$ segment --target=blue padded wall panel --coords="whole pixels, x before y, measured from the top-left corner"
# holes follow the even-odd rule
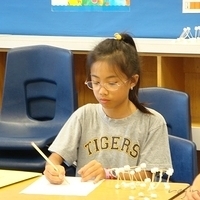
[[[194,26],[199,26],[198,22],[200,21],[200,14],[182,14],[182,0],[164,0],[160,1],[156,0],[147,1],[135,0],[131,0],[130,12],[52,12],[51,7],[51,0],[14,0],[8,0],[4,1],[2,0],[0,5],[0,34],[50,35],[79,36],[96,36],[105,37],[112,36],[116,32],[127,32],[131,34],[135,37],[156,38],[175,38],[179,37],[184,27],[190,26],[193,31]]]

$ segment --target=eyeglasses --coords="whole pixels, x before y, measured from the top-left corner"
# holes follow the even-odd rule
[[[103,87],[107,90],[110,91],[114,91],[118,90],[118,89],[121,85],[120,83],[110,82],[101,84],[100,82],[90,81],[85,81],[85,83],[89,89],[94,90],[98,90],[102,87]],[[126,81],[124,82],[122,83],[124,83],[128,82]]]

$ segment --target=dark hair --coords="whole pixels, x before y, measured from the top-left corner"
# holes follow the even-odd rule
[[[86,65],[88,74],[87,75],[88,81],[90,78],[90,69],[93,64],[94,63],[102,60],[107,62],[113,66],[117,66],[127,77],[127,78],[131,78],[133,75],[138,74],[139,76],[138,81],[134,88],[131,90],[129,90],[129,98],[140,111],[146,113],[150,113],[145,107],[145,106],[138,101],[138,92],[140,84],[140,63],[138,54],[136,46],[134,41],[132,37],[129,35],[125,33],[120,33],[122,34],[118,34],[119,38],[113,39],[110,38],[105,40],[101,42],[88,54],[87,59]]]

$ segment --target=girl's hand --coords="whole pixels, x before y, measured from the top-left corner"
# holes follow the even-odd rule
[[[45,169],[43,173],[48,181],[53,184],[62,184],[65,179],[65,169],[64,167],[60,165],[56,165],[56,166],[58,170],[57,172],[51,165],[47,164],[45,167]]]
[[[200,200],[200,191],[198,190],[193,189],[195,188],[190,187],[190,188],[186,190],[184,198],[181,199],[185,200]]]
[[[90,162],[81,168],[78,172],[78,174],[80,174],[82,178],[82,181],[87,181],[93,179],[94,179],[94,183],[96,183],[101,180],[106,178],[105,170],[104,169],[102,165],[98,161],[94,160]]]

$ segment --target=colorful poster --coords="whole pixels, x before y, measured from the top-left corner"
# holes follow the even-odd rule
[[[112,11],[129,11],[130,7],[130,0],[51,0],[52,10],[53,11],[57,12],[71,11]]]

